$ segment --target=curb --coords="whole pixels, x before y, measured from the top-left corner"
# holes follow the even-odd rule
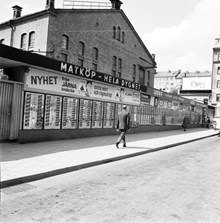
[[[189,143],[203,139],[215,136],[220,134],[217,134],[219,133],[211,135],[202,137],[194,139],[176,143],[151,149],[144,151],[138,152],[131,154],[119,156],[91,162],[74,166],[64,168],[50,171],[32,175],[23,177],[15,178],[16,179],[7,180],[0,182],[0,189],[1,189],[26,183],[51,177],[79,170],[108,163],[134,157],[137,156],[158,151],[163,150],[177,146]]]

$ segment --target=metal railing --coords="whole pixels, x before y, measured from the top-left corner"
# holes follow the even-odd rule
[[[111,9],[112,7],[111,3],[109,2],[99,2],[85,1],[81,1],[67,0],[63,0],[63,8],[66,9]]]

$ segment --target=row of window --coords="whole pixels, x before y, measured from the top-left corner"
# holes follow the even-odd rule
[[[113,39],[115,39],[123,43],[125,42],[125,35],[124,31],[121,31],[121,28],[118,26],[119,27],[113,26]]]
[[[21,35],[20,48],[24,50],[29,49],[27,50],[34,48],[35,37],[35,33],[36,32],[33,31],[29,32],[29,34],[25,33],[24,33]]]

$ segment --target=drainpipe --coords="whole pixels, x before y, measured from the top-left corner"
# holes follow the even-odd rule
[[[14,33],[16,29],[17,28],[13,26],[13,21],[11,20],[10,19],[9,24],[11,28],[11,32],[10,41],[10,46],[13,47],[14,37]]]

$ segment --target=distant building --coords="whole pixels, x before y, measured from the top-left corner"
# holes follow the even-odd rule
[[[212,94],[211,99],[212,105],[216,106],[216,116],[220,117],[220,38],[216,38],[215,41],[215,45],[213,48],[213,56],[212,73]]]
[[[169,71],[171,70],[164,72],[157,72],[154,77],[154,88],[170,93],[178,94],[182,84],[182,80],[183,79],[179,78],[179,74],[181,74],[181,70],[175,71]]]
[[[159,89],[166,92],[174,94],[177,94],[183,97],[197,101],[202,103],[211,104],[210,97],[211,99],[211,72],[207,71],[202,72],[200,71],[191,72],[187,71],[185,72],[181,72],[181,69],[177,71],[157,72],[155,76],[155,88]]]

